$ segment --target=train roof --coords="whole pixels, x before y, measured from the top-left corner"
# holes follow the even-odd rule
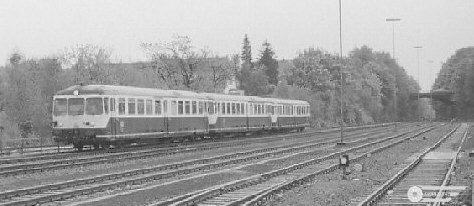
[[[79,85],[75,85],[62,90],[57,92],[56,95],[74,95],[74,91],[78,91],[78,95],[117,95],[140,96],[154,96],[159,97],[182,98],[188,98],[190,97],[200,99],[205,99],[221,101],[238,101],[263,102],[269,102],[279,104],[292,104],[309,105],[309,103],[305,101],[297,100],[292,100],[272,98],[268,98],[253,96],[242,96],[222,94],[210,93],[198,93],[190,91],[178,90],[167,90],[151,88],[142,88],[130,86],[101,85],[89,85],[83,86]]]
[[[169,97],[180,98],[191,97],[195,98],[204,99],[201,95],[191,91],[177,90],[166,90],[151,88],[143,88],[128,86],[103,85],[87,85],[85,86],[75,85],[62,90],[57,92],[56,95],[74,95],[74,91],[78,91],[78,95],[117,95],[140,96],[150,96]]]

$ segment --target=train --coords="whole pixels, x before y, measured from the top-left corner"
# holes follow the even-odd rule
[[[299,100],[290,100],[252,96],[245,96],[209,93],[202,93],[180,90],[170,90],[109,85],[75,85],[57,92],[53,97],[52,130],[55,141],[65,144],[71,144],[81,152],[86,144],[96,149],[102,148],[107,149],[111,146],[123,146],[129,144],[156,141],[181,141],[199,139],[210,137],[214,138],[238,134],[248,134],[264,132],[302,131],[309,126],[310,112],[310,106],[308,102]]]

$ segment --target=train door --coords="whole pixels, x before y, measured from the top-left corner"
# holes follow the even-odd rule
[[[248,132],[250,130],[249,126],[250,128],[249,121],[249,116],[250,108],[249,110],[250,105],[251,104],[247,102],[243,105],[245,105],[245,109],[246,121],[246,128]]]
[[[272,128],[273,128],[277,127],[278,115],[276,110],[276,106],[274,105],[270,105],[269,107],[271,111],[270,111]]]
[[[165,130],[167,138],[169,135],[169,126],[168,109],[168,100],[162,100],[163,104],[163,116],[164,116],[163,127]]]
[[[109,110],[110,114],[110,123],[112,139],[115,139],[117,134],[118,127],[117,124],[118,124],[117,113],[116,109],[115,98],[110,98],[109,102],[110,104]]]
[[[216,109],[216,102],[212,101],[209,101],[207,105],[208,105],[208,117],[209,125],[216,125],[218,117],[218,111]]]

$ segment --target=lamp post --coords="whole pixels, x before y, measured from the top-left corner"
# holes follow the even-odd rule
[[[343,145],[345,144],[343,140],[344,132],[343,119],[344,121],[343,114],[343,74],[342,70],[343,66],[342,61],[342,15],[341,8],[342,8],[341,4],[341,0],[339,0],[339,40],[340,54],[340,58],[341,64],[339,70],[340,68],[340,79],[341,83],[340,88],[340,142],[336,143],[339,145]]]
[[[421,121],[421,117],[420,104],[419,100],[420,100],[421,83],[420,78],[420,63],[419,50],[423,48],[422,46],[414,46],[413,49],[414,47],[417,51],[417,69],[418,83],[420,87],[420,91],[417,92],[417,99],[418,107],[417,105],[418,111],[417,110],[418,115],[418,121]]]
[[[388,22],[392,22],[392,50],[393,48],[392,54],[393,58],[395,61],[396,63],[395,50],[395,32],[394,28],[395,22],[402,20],[398,18],[389,18],[385,20]],[[396,121],[398,120],[398,112],[396,91],[394,91],[394,110],[395,110],[393,119],[395,122],[395,131],[397,131],[397,125]]]
[[[396,18],[389,18],[385,20],[388,22],[392,22],[392,44],[393,52],[392,50],[393,59],[396,59],[395,54],[395,37],[394,26],[396,21],[400,21],[402,19]]]

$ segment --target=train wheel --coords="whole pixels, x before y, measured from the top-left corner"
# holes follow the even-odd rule
[[[109,150],[110,148],[110,143],[102,143],[101,145],[104,150]]]
[[[73,143],[73,146],[75,149],[76,147],[79,152],[83,151],[83,143],[81,143],[77,142],[79,143]]]
[[[94,150],[99,150],[99,148],[100,144],[98,143],[93,143],[93,146]]]

